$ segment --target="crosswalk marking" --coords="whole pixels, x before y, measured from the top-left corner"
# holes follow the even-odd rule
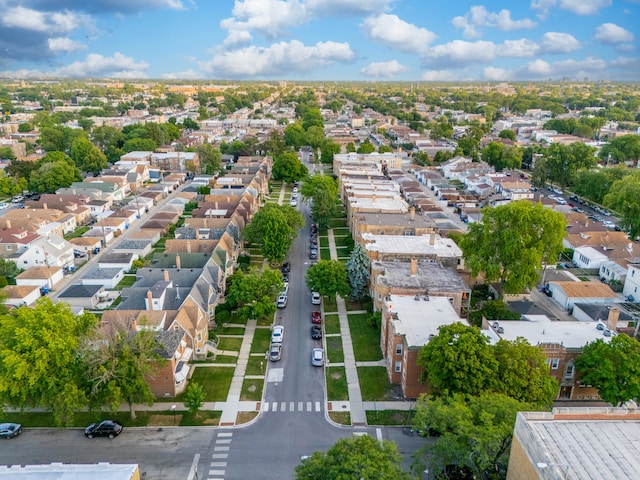
[[[214,449],[214,451],[229,451],[230,447],[228,446],[215,446]]]
[[[226,453],[215,453],[213,454],[212,455],[212,459],[224,459],[228,458],[228,454]]]
[[[227,444],[231,443],[232,439],[228,438],[230,439],[218,439],[216,440],[216,444]]]
[[[320,402],[315,402],[315,408],[316,412],[320,412],[321,410],[321,406]]]
[[[289,405],[289,411],[295,411],[295,402],[290,402]]]
[[[281,413],[290,412],[323,412],[323,402],[319,401],[299,401],[297,402],[291,401],[289,402],[262,402],[261,407],[261,411],[266,412],[283,412]]]
[[[214,468],[225,467],[226,467],[227,463],[228,462],[211,462],[210,467]]]
[[[209,470],[209,475],[225,475],[225,470]]]
[[[234,434],[231,432],[219,432],[217,436],[220,437],[230,437]]]
[[[306,411],[311,411],[312,407],[312,402],[308,401],[306,404]]]
[[[303,409],[303,402],[298,402],[298,411],[302,411]]]
[[[282,412],[286,412],[286,402],[281,402],[280,409]]]

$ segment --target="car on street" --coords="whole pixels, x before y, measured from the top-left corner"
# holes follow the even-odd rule
[[[290,201],[290,206],[294,207],[297,206],[297,199],[293,199],[293,197]]]
[[[269,360],[272,361],[278,361],[281,359],[282,351],[282,344],[280,343],[273,343],[270,345],[269,354]]]
[[[281,344],[283,340],[284,331],[284,327],[280,325],[275,325],[272,330],[271,341],[272,344],[279,343]]]
[[[22,432],[22,428],[21,424],[11,423],[2,423],[0,426],[0,438],[11,439],[18,435]]]
[[[322,322],[322,318],[321,313],[320,311],[313,311],[311,315],[311,322],[315,324],[319,324]]]
[[[311,338],[315,340],[320,340],[322,337],[322,328],[318,325],[312,325],[311,328]]]
[[[22,195],[17,195],[12,198],[12,203],[20,203],[24,201],[24,196]]]
[[[290,272],[290,263],[288,262],[284,262],[281,268],[281,273],[286,274]]]
[[[282,291],[281,290],[281,294],[287,295],[288,293],[289,288],[289,284],[288,280],[284,280],[284,287]]]
[[[9,204],[4,202],[0,202],[0,210],[1,210],[5,209],[9,207]]]
[[[605,220],[602,222],[605,227],[610,229],[614,229],[615,228],[615,224],[611,221]]]
[[[277,308],[285,308],[287,304],[287,295],[285,294],[280,294],[277,299]]]
[[[318,252],[317,248],[311,247],[310,249],[309,258],[313,260],[319,259],[318,258]]]
[[[315,348],[312,350],[311,361],[312,365],[315,366],[320,366],[320,367],[324,365],[324,350],[321,348]]]
[[[90,424],[89,426],[85,428],[85,432],[84,433],[87,438],[92,438],[100,436],[105,437],[112,439],[119,435],[123,429],[123,425],[116,421],[110,420],[102,420],[102,421]]]
[[[321,298],[319,293],[317,292],[312,292],[311,295],[311,303],[314,305],[320,305],[321,301]]]

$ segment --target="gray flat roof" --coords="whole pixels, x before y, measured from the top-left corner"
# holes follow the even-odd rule
[[[384,270],[384,273],[376,277],[376,283],[383,286],[408,288],[414,290],[424,290],[428,289],[433,292],[442,291],[448,292],[457,291],[465,291],[470,292],[470,288],[455,269],[443,266],[437,262],[421,261],[417,261],[417,271],[416,275],[410,275],[410,262],[388,261],[373,261],[372,268],[376,270]]]
[[[554,468],[555,476],[549,471],[538,478],[565,478],[569,480],[588,479],[611,480],[634,480],[639,478],[640,466],[640,422],[638,409],[612,408],[557,408],[550,412],[519,412],[516,427],[516,434],[521,442],[526,441],[524,447],[531,455],[534,468],[545,470]]]
[[[364,233],[362,237],[365,242],[364,246],[366,250],[387,253],[399,253],[429,255],[434,255],[440,258],[462,258],[462,251],[452,239],[433,234],[417,236],[399,235],[377,235],[368,233]],[[433,245],[430,243],[433,239]]]

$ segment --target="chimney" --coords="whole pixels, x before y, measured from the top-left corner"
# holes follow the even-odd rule
[[[153,310],[153,298],[151,290],[148,290],[147,295],[147,310]]]
[[[180,256],[178,255],[176,255],[176,268],[179,270],[181,267]]]
[[[436,234],[434,231],[430,236],[429,241],[429,245],[434,246],[435,244],[435,240]]]
[[[169,273],[168,269],[164,269],[164,280],[167,282],[169,282]]]
[[[617,307],[610,307],[609,312],[607,320],[607,328],[612,331],[616,332],[617,324],[619,319],[620,311]]]
[[[48,209],[48,207],[47,203],[44,203],[43,205],[43,209],[46,209],[44,210]]]
[[[187,241],[186,247],[187,253],[191,254],[191,242],[189,241]]]
[[[417,272],[417,260],[414,256],[412,259],[411,257],[410,270],[410,275],[412,276],[416,276]]]
[[[376,203],[376,194],[374,194],[376,193],[372,194],[372,203]]]
[[[410,221],[414,221],[415,219],[415,207],[413,206],[412,205],[409,209]]]
[[[215,204],[215,210],[218,210],[218,201],[216,201]]]
[[[11,229],[12,228],[10,220],[6,220],[6,227],[7,229]]]

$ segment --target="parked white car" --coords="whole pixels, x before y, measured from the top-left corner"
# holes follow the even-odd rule
[[[280,325],[277,325],[273,327],[272,331],[271,342],[272,344],[277,343],[282,343],[283,339],[284,331],[284,327]]]

